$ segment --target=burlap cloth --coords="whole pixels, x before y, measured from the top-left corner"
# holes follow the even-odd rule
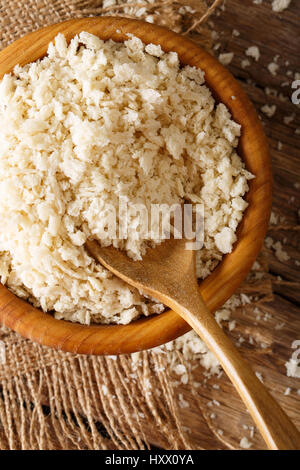
[[[182,403],[178,403],[178,392],[164,353],[149,351],[141,353],[137,361],[135,356],[122,356],[117,358],[101,357],[89,357],[59,352],[25,340],[6,328],[1,328],[0,333],[2,361],[0,368],[0,449],[150,449],[149,437],[167,449],[189,449],[201,447],[201,443],[192,444],[188,433],[180,418]],[[155,22],[166,26],[178,32],[192,33],[195,40],[210,47],[210,33],[200,20],[205,14],[204,21],[210,12],[219,2],[210,2],[211,9],[200,0],[160,1],[152,3],[139,0],[136,8],[127,6],[124,0],[112,1],[110,6],[103,8],[103,0],[0,0],[0,45],[1,49],[17,38],[40,27],[71,18],[93,15],[110,14],[133,17],[137,14],[141,19],[151,14]],[[186,387],[197,400],[197,389],[191,378]],[[182,9],[182,5],[192,6],[197,13]],[[181,353],[177,351],[177,359],[184,363]],[[197,408],[201,411],[200,400]],[[270,291],[265,286],[265,294]]]

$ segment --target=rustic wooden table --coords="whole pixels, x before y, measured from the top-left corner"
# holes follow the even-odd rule
[[[272,281],[273,296],[271,301],[263,304],[261,316],[252,305],[234,314],[238,324],[230,336],[237,342],[242,336],[241,351],[261,375],[263,381],[296,424],[300,427],[300,379],[287,377],[285,364],[294,351],[291,346],[293,341],[300,340],[300,294],[299,271],[300,260],[299,247],[299,202],[300,172],[299,163],[300,135],[300,108],[291,102],[292,82],[300,78],[299,47],[299,26],[300,2],[292,1],[288,9],[280,13],[273,12],[270,0],[265,0],[259,4],[250,0],[227,0],[225,8],[211,18],[210,24],[218,34],[214,41],[215,55],[226,52],[233,52],[234,56],[228,67],[235,77],[239,80],[261,116],[270,145],[274,171],[274,196],[273,215],[268,236],[282,243],[282,249],[290,258],[280,262],[273,248],[265,247],[263,255],[269,271],[266,278]],[[238,396],[226,377],[222,376],[218,381],[212,378],[198,388],[199,396],[193,398],[189,392],[182,392],[191,405],[182,411],[183,423],[191,429],[190,439],[197,448],[213,449],[240,448],[240,438],[245,435],[251,444],[251,449],[266,448],[257,431],[252,428],[253,424]],[[246,55],[246,49],[256,45],[260,53],[258,61]],[[276,107],[274,115],[268,118],[261,110],[265,104]],[[272,74],[267,66],[272,62],[278,65],[276,75]],[[210,407],[212,399],[217,400],[218,404]],[[257,296],[261,295],[258,285]],[[199,415],[199,406],[203,415]]]
[[[218,31],[220,47],[217,52],[234,52],[234,57],[228,68],[241,83],[254,104],[262,119],[269,141],[273,164],[274,178],[273,210],[278,219],[274,224],[272,220],[269,235],[276,241],[281,241],[290,259],[280,262],[271,248],[267,250],[269,270],[274,280],[273,284],[274,300],[273,304],[274,314],[279,313],[282,309],[299,315],[300,289],[300,279],[299,272],[300,258],[299,221],[300,215],[299,208],[300,168],[299,164],[300,152],[300,106],[293,104],[291,98],[293,91],[292,82],[300,78],[300,42],[299,29],[300,3],[294,0],[287,9],[280,13],[272,11],[271,0],[265,0],[259,4],[251,0],[227,0],[225,12],[212,18],[215,30]],[[258,46],[260,53],[259,61],[246,56],[246,50],[251,46]],[[274,114],[270,119],[260,109],[266,104],[277,108]],[[268,64],[277,63],[278,67],[276,75],[269,73]],[[249,59],[250,65],[243,68],[244,59]],[[240,32],[237,37],[234,30]],[[297,336],[300,340],[300,329]]]
[[[300,144],[299,139],[300,120],[299,107],[291,102],[293,80],[299,79],[299,28],[300,0],[292,0],[290,6],[281,13],[273,12],[271,5],[273,0],[227,0],[226,5],[210,18],[211,27],[215,31],[214,44],[216,56],[225,52],[233,52],[234,56],[228,67],[234,75],[242,84],[261,116],[269,139],[274,171],[274,200],[272,221],[268,235],[271,239],[259,259],[262,278],[247,289],[252,302],[234,312],[233,317],[236,321],[236,327],[229,334],[235,343],[239,343],[243,355],[249,360],[264,382],[300,429],[300,378],[287,377],[285,364],[296,350],[292,348],[292,343],[300,338],[300,290],[299,267],[300,263],[299,244],[299,201],[300,173],[298,161]],[[251,445],[251,449],[261,449],[265,446],[249,415],[233,387],[223,373],[220,378],[212,377],[203,380],[205,371],[198,367],[193,372],[195,382],[198,376],[198,386],[193,393],[188,385],[179,385],[182,397],[189,406],[181,409],[180,424],[187,434],[192,447],[198,449],[217,449],[240,448],[241,437],[245,436]],[[153,447],[170,448],[170,444],[163,439],[153,422],[148,422],[143,429]],[[252,46],[258,46],[260,54],[258,61],[246,55],[246,50]],[[270,106],[269,110],[275,112],[270,118],[260,110],[265,105]],[[276,253],[276,242],[282,242],[282,249],[288,256]],[[196,5],[199,0],[178,0],[178,3]],[[35,26],[41,26],[44,20],[34,17]],[[268,65],[275,63],[276,74],[272,74]],[[197,41],[197,33],[191,34]],[[1,32],[6,32],[4,23]],[[8,446],[6,439],[3,448]],[[19,347],[24,347],[21,341]]]

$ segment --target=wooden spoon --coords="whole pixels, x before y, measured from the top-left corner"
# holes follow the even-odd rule
[[[186,240],[177,240],[171,239],[153,248],[149,248],[141,261],[133,261],[123,252],[112,247],[103,248],[95,241],[88,241],[85,246],[93,257],[116,275],[128,283],[159,300],[182,316],[200,336],[217,358],[243,400],[269,448],[275,450],[300,450],[300,435],[297,429],[241,356],[207,308],[202,298],[196,278],[195,259],[195,251],[185,249]]]

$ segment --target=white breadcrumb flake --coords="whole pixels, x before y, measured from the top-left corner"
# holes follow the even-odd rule
[[[256,46],[250,46],[246,51],[246,55],[253,58],[256,61],[258,61],[260,57],[260,52],[258,47]]]
[[[300,370],[299,361],[293,360],[295,359],[290,359],[287,363],[286,361],[287,376],[289,377],[300,378]]]
[[[233,243],[235,242],[237,238],[234,232],[231,228],[227,227],[224,227],[215,237],[215,241],[216,245],[221,252],[225,254],[226,253],[230,253],[232,250]]]
[[[284,124],[288,125],[294,120],[295,116],[294,112],[292,115],[288,116],[284,116],[283,120],[284,122]]]
[[[0,342],[0,365],[4,365],[6,362],[6,349],[5,344],[1,339]]]
[[[173,370],[174,370],[174,372],[178,375],[182,375],[186,373],[186,368],[183,364],[179,364],[175,366]]]
[[[270,221],[270,225],[277,225],[279,221],[279,214],[278,214],[273,211],[271,211]]]
[[[279,261],[284,262],[289,260],[290,258],[290,257],[287,252],[282,249],[282,243],[279,241],[278,241],[274,243],[273,247],[275,250],[275,255]]]
[[[272,63],[269,63],[267,67],[270,73],[274,76],[278,75],[277,74],[277,71],[279,67],[280,66],[276,63],[274,62],[270,62]]]
[[[171,204],[195,200],[205,205],[205,229],[204,245],[197,255],[197,274],[203,279],[215,268],[224,253],[230,252],[236,239],[235,231],[247,205],[242,197],[248,189],[247,180],[252,177],[235,151],[241,131],[224,104],[216,104],[204,81],[204,72],[193,67],[181,67],[176,52],[164,53],[160,46],[146,45],[132,35],[124,44],[104,40],[83,31],[68,43],[60,33],[49,46],[47,55],[39,61],[14,69],[13,73],[4,76],[0,83],[0,281],[20,297],[28,300],[44,311],[54,311],[56,318],[83,323],[128,323],[142,315],[162,313],[164,306],[142,295],[109,272],[90,257],[83,246],[88,238],[95,238],[104,246],[112,245],[125,251],[134,259],[141,259],[149,243],[157,242],[149,232],[141,233],[142,214],[130,210],[130,204],[142,203],[149,210],[152,204]],[[117,210],[121,198],[127,200],[129,229],[127,239],[113,237],[107,230],[111,220],[111,211]]]
[[[234,53],[230,52],[226,53],[221,53],[218,58],[219,62],[223,65],[225,65],[225,66],[230,64],[234,56]]]
[[[275,89],[270,87],[265,87],[265,93],[269,96],[277,97],[278,93],[279,92]]]
[[[244,69],[250,65],[250,61],[247,59],[243,59],[241,62],[241,67]]]
[[[241,293],[240,296],[242,304],[243,305],[251,304],[251,298],[247,295],[243,293]]]
[[[293,353],[293,354],[291,358],[285,364],[287,372],[287,376],[289,377],[300,378],[300,360],[299,356],[300,356],[299,352],[300,348],[300,340],[297,340],[293,342],[292,347],[297,350]]]
[[[275,253],[275,255],[280,262],[284,262],[289,260],[291,258],[290,257],[287,252],[283,250],[283,246],[281,242],[279,241],[275,242],[271,237],[266,237],[265,242],[266,247],[270,249],[273,249]]]
[[[256,371],[255,374],[262,384],[263,383],[264,383],[263,377],[261,373]]]
[[[183,398],[183,394],[181,393],[179,393],[178,397],[179,401],[178,399],[179,407],[183,409],[184,409],[189,407],[189,403]]]
[[[273,0],[272,3],[272,10],[276,12],[281,12],[288,8],[291,2],[291,0]]]
[[[261,107],[261,111],[268,117],[270,118],[275,114],[276,110],[276,105],[269,105],[265,104],[265,105]]]
[[[252,444],[245,435],[244,438],[243,436],[240,442],[240,447],[243,449],[249,449],[252,445]]]

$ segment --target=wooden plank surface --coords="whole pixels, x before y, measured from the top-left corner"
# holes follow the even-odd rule
[[[294,340],[300,340],[300,290],[299,267],[300,260],[299,219],[299,192],[300,172],[299,163],[300,145],[299,138],[300,118],[299,107],[291,102],[292,91],[291,84],[297,77],[296,72],[300,72],[299,62],[299,26],[300,2],[292,1],[290,7],[281,13],[272,12],[271,1],[265,0],[259,5],[250,0],[227,0],[225,8],[211,18],[211,25],[219,37],[215,41],[215,55],[225,52],[234,52],[234,57],[228,68],[242,84],[262,118],[271,148],[274,172],[274,183],[273,210],[278,220],[270,228],[269,235],[275,242],[280,241],[290,258],[283,262],[276,257],[273,248],[265,249],[274,295],[273,301],[263,305],[263,314],[260,320],[251,305],[245,311],[239,310],[233,315],[238,325],[229,335],[236,341],[242,336],[241,350],[276,398],[300,429],[300,379],[287,377],[285,363],[293,353],[291,345]],[[224,375],[219,379],[211,378],[203,385],[203,370],[199,369],[194,374],[194,380],[199,380],[198,399],[182,386],[183,397],[189,402],[189,407],[182,410],[182,423],[190,430],[189,437],[195,448],[215,449],[240,448],[240,438],[247,437],[253,449],[263,449],[265,446],[235,390]],[[260,54],[258,62],[246,55],[246,49],[251,46],[258,46]],[[266,104],[276,106],[276,112],[270,119],[260,109]],[[267,67],[272,62],[278,63],[279,69],[274,77]],[[155,438],[149,428],[153,444],[162,445]],[[249,59],[250,65],[243,69],[242,62]],[[293,120],[287,124],[283,118],[293,116]],[[208,406],[214,398],[220,405]],[[267,91],[271,89],[272,97]]]
[[[269,235],[275,241],[281,241],[290,258],[283,262],[277,258],[272,248],[266,248],[263,252],[269,268],[268,278],[272,280],[273,300],[258,307],[262,314],[258,315],[255,305],[248,305],[232,314],[237,323],[235,329],[228,333],[234,342],[239,344],[243,354],[295,423],[300,429],[300,379],[287,377],[285,364],[294,352],[291,346],[294,340],[300,340],[300,290],[299,267],[300,260],[299,247],[299,194],[300,172],[299,164],[300,136],[295,131],[300,128],[299,108],[291,102],[291,84],[295,78],[295,72],[300,72],[299,62],[299,29],[300,1],[292,0],[290,7],[281,13],[272,12],[271,0],[263,0],[261,4],[256,4],[251,0],[227,0],[225,8],[211,18],[211,25],[220,37],[214,39],[216,57],[223,52],[234,52],[234,57],[228,67],[235,77],[240,81],[262,118],[271,148],[274,170],[274,212],[277,216],[277,223],[270,227]],[[251,442],[251,449],[261,449],[265,447],[246,410],[234,389],[224,374],[218,379],[211,377],[203,381],[204,369],[199,367],[193,371],[193,379],[200,384],[193,395],[188,385],[180,385],[180,392],[189,406],[180,410],[181,420],[193,448],[217,449],[240,448],[240,439],[244,436]],[[152,423],[145,424],[145,434],[154,447],[168,448],[162,439]],[[256,45],[261,53],[258,62],[246,55],[246,49]],[[265,104],[276,105],[276,112],[270,119],[260,111]],[[273,76],[268,69],[268,64],[275,61],[279,64],[278,73]],[[293,120],[288,123],[284,122],[284,117],[293,116]],[[251,64],[244,68],[242,64],[246,58]],[[271,89],[272,95],[267,94],[267,88]],[[212,399],[217,401],[211,406]],[[260,296],[259,290],[254,296]],[[194,33],[195,41],[198,34]]]
[[[300,118],[299,107],[292,103],[291,99],[292,91],[291,84],[297,77],[296,73],[300,73],[299,38],[299,25],[300,3],[292,0],[290,7],[281,13],[272,12],[270,1],[265,1],[260,5],[253,4],[251,0],[241,2],[236,0],[229,0],[226,4],[226,8],[220,15],[213,18],[214,29],[218,32],[220,47],[215,53],[226,52],[234,52],[234,56],[229,68],[236,78],[240,80],[262,118],[270,145],[273,163],[274,179],[273,211],[282,218],[281,229],[272,228],[269,234],[274,240],[284,242],[284,248],[290,257],[289,261],[281,262],[277,259],[272,250],[268,252],[270,271],[273,275],[282,277],[283,281],[294,283],[287,287],[281,287],[280,283],[274,284],[274,291],[284,298],[288,298],[293,304],[299,304],[299,262],[300,258],[299,247],[299,213],[300,197],[299,193],[300,173],[299,161],[300,145],[300,137],[298,133],[300,126]],[[257,62],[246,55],[247,48],[254,45],[258,47],[260,52],[260,57]],[[276,113],[270,118],[266,117],[260,108],[266,104],[276,106]],[[279,68],[275,77],[270,73],[267,67],[273,61],[278,61]],[[267,88],[271,88],[277,96],[271,96],[265,93]],[[251,65],[243,69],[241,64],[247,58]],[[284,118],[293,116],[293,120],[288,124],[284,122]],[[241,34],[237,37],[232,34],[234,28]]]

